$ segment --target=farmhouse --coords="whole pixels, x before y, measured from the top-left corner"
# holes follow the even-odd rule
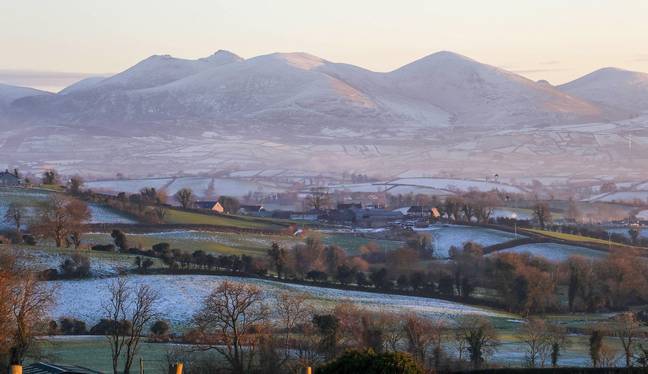
[[[197,200],[196,205],[199,209],[203,209],[210,210],[217,213],[223,213],[224,209],[220,202],[216,201],[198,201]]]
[[[0,172],[0,187],[4,187],[19,186],[21,183],[20,179],[17,174],[17,172],[13,173],[8,170],[8,169],[3,172]]]

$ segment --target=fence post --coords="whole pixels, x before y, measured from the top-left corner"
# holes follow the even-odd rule
[[[182,362],[178,362],[174,364],[169,366],[169,374],[182,374],[183,370],[183,364]]]
[[[23,367],[20,365],[11,365],[11,374],[22,374],[23,372]]]
[[[305,368],[307,369],[305,370],[306,374],[313,374],[313,372],[312,367],[309,366]]]

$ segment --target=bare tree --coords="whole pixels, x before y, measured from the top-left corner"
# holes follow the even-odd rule
[[[403,316],[393,314],[382,311],[378,314],[376,323],[380,326],[383,332],[383,338],[386,350],[396,352],[399,350],[399,344],[404,337]]]
[[[475,369],[480,369],[488,357],[497,349],[499,342],[496,332],[489,320],[481,316],[473,315],[469,315],[461,319],[459,326],[459,338],[465,341],[466,348],[469,354],[471,363]]]
[[[539,365],[544,368],[547,357],[550,355],[551,349],[551,342],[547,323],[544,320],[536,318],[530,318],[523,328],[523,341],[526,347],[526,357],[527,363],[530,368],[535,368]]]
[[[118,373],[120,359],[123,355],[124,366],[122,372],[126,374],[130,373],[134,358],[138,352],[141,338],[144,334],[145,328],[158,316],[155,310],[155,304],[158,299],[157,293],[147,285],[142,285],[135,289],[131,288],[126,278],[119,277],[110,286],[110,299],[104,306],[105,315],[111,325],[107,335],[111,348],[111,355],[114,374]]]
[[[157,293],[147,285],[140,285],[132,294],[133,299],[130,304],[130,310],[129,319],[131,322],[131,328],[127,337],[123,373],[128,374],[133,363],[133,360],[138,353],[141,337],[145,335],[145,329],[158,315],[155,309],[155,305],[159,297]]]
[[[549,207],[546,203],[542,202],[537,202],[533,207],[533,214],[535,219],[538,223],[543,230],[547,223],[551,223],[551,215]]]
[[[424,365],[428,362],[428,354],[433,350],[435,361],[433,367],[438,368],[440,364],[442,336],[445,327],[440,320],[431,320],[425,319],[415,314],[410,314],[405,319],[403,327],[408,347],[409,353],[420,363]]]
[[[233,373],[240,374],[249,372],[253,364],[255,350],[259,341],[260,335],[256,333],[257,327],[267,322],[269,313],[267,305],[263,302],[264,296],[260,288],[252,285],[224,281],[213,292],[204,299],[202,307],[194,317],[194,321],[199,335],[200,343],[205,344],[222,355],[228,362]]]
[[[61,247],[65,239],[73,233],[80,237],[81,233],[84,232],[84,223],[88,221],[91,217],[91,213],[87,205],[83,202],[76,199],[72,199],[58,195],[52,195],[40,208],[39,216],[38,220],[31,228],[33,232],[43,237],[54,239],[56,246]]]
[[[25,217],[26,215],[26,211],[25,207],[21,204],[13,202],[9,205],[4,215],[4,222],[13,225],[17,234],[19,234],[21,226],[24,222]]]
[[[619,339],[624,352],[625,362],[627,368],[633,366],[633,359],[636,340],[640,337],[640,330],[641,326],[634,313],[630,312],[626,312],[616,316],[614,321],[615,327],[613,331],[615,336]]]
[[[277,316],[280,330],[283,334],[281,346],[283,350],[283,356],[279,364],[281,367],[290,357],[291,339],[297,328],[306,324],[312,318],[313,310],[312,306],[306,302],[307,298],[305,294],[297,294],[279,293],[275,299],[275,312]]]
[[[306,205],[316,211],[320,211],[320,210],[328,207],[330,199],[329,193],[327,187],[315,187],[310,190],[309,194],[306,199]]]
[[[40,332],[39,328],[43,323],[54,300],[55,291],[39,280],[36,275],[19,268],[16,264],[15,255],[1,254],[0,259],[0,360],[4,354],[9,364],[21,364]]]
[[[549,324],[549,334],[548,338],[551,349],[550,357],[551,359],[551,364],[553,368],[558,367],[558,360],[560,356],[563,349],[567,343],[566,334],[566,329],[562,327],[555,324]]]
[[[182,188],[175,193],[174,197],[177,202],[180,203],[183,208],[189,208],[194,204],[195,198],[194,194],[190,188]]]
[[[104,306],[105,315],[111,325],[108,332],[107,338],[110,345],[113,370],[114,374],[118,374],[119,370],[119,361],[126,341],[124,332],[122,330],[120,325],[126,321],[126,311],[128,300],[128,295],[127,280],[121,276],[115,280],[110,286],[109,290],[111,296],[108,302]]]

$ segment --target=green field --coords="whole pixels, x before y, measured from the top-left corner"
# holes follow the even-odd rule
[[[88,336],[86,337],[60,337],[60,339],[45,339],[36,344],[41,357],[37,357],[26,363],[41,360],[47,362],[86,367],[95,370],[103,372],[112,372],[112,364],[110,350],[106,337]],[[167,373],[167,354],[172,348],[166,344],[145,343],[141,344],[141,349],[134,365],[132,372],[139,372],[139,362],[140,356],[144,361],[145,373]]]
[[[525,232],[525,231],[538,234],[549,237],[574,243],[575,244],[583,243],[587,243],[599,245],[607,247],[609,246],[616,247],[632,249],[636,249],[645,251],[645,248],[636,247],[624,244],[601,239],[588,237],[584,236],[565,233],[544,230],[538,229],[519,229],[520,232]]]
[[[195,212],[190,212],[173,209],[168,209],[164,222],[171,224],[187,224],[210,225],[225,227],[248,229],[271,230],[278,230],[286,227],[291,223],[287,221],[267,219],[252,217],[221,215],[212,215],[202,214]]]
[[[379,247],[384,250],[389,251],[397,249],[403,245],[403,242],[391,240],[378,240],[355,235],[351,234],[337,233],[335,234],[326,234],[322,239],[323,243],[327,245],[336,245],[345,249],[349,255],[357,255],[361,246],[365,245],[371,242],[377,243]]]
[[[207,231],[187,231],[176,231],[147,233],[127,234],[129,246],[147,249],[158,243],[165,242],[170,244],[172,248],[176,248],[191,252],[198,250],[220,254],[233,254],[238,255],[245,254],[255,256],[263,256],[274,241],[288,249],[301,240],[288,235],[274,235],[250,233],[217,232]],[[85,235],[85,242],[95,244],[112,244],[113,240],[108,233],[93,233]]]

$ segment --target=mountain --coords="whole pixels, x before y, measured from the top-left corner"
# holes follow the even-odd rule
[[[107,78],[105,77],[89,77],[70,85],[58,92],[59,95],[65,95],[77,92],[86,90],[96,86],[101,82]]]
[[[219,173],[229,170],[277,168],[393,174],[406,171],[455,175],[527,175],[530,165],[548,175],[573,175],[581,178],[620,175],[631,179],[644,174],[648,158],[647,114],[637,116],[646,100],[643,94],[645,74],[606,69],[557,88],[544,81],[534,82],[513,73],[449,52],[434,53],[390,72],[376,72],[348,64],[332,62],[306,53],[276,53],[245,59],[223,50],[208,57],[194,60],[154,55],[113,76],[82,80],[56,94],[21,88],[0,87],[0,167],[18,167],[35,172],[53,166],[63,173],[102,176],[127,173],[131,176]],[[628,134],[632,134],[632,148],[628,147]]]
[[[275,135],[345,131],[360,134],[395,129],[431,129],[453,125],[468,126],[542,126],[567,123],[581,123],[606,119],[600,109],[589,103],[544,84],[534,82],[520,76],[450,52],[435,53],[388,73],[377,73],[351,65],[335,63],[304,53],[274,53],[245,60],[230,52],[220,50],[210,57],[194,60],[180,59],[165,55],[155,55],[114,76],[105,79],[80,82],[51,97],[33,97],[16,100],[13,104],[22,121],[43,123],[54,122],[82,126],[105,126],[144,131],[148,128],[161,129],[159,125],[188,124],[200,131],[222,129],[229,125],[239,132],[261,128],[275,128]]]
[[[16,86],[8,85],[0,83],[0,108],[4,107],[8,107],[12,102],[21,98],[33,96],[46,95],[51,95],[50,92],[43,91],[31,88],[25,87]]]
[[[648,112],[648,74],[615,68],[603,68],[568,83],[558,86],[560,90],[568,94],[580,97],[611,110],[623,111],[629,114],[634,115]]]
[[[458,123],[471,125],[492,124],[545,125],[559,123],[587,122],[601,119],[601,112],[597,107],[578,98],[567,95],[547,85],[535,82],[513,73],[489,65],[483,64],[455,53],[445,51],[430,55],[404,66],[389,74],[395,88],[409,97],[430,102],[452,114]]]

